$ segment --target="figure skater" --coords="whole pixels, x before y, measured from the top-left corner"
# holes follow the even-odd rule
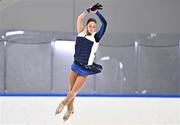
[[[77,29],[78,35],[76,39],[75,49],[74,60],[73,64],[71,66],[71,70],[69,76],[69,88],[68,93],[64,100],[60,103],[56,110],[55,114],[57,114],[61,113],[65,106],[67,106],[67,110],[63,117],[64,122],[65,121],[69,119],[70,115],[74,113],[74,108],[73,106],[74,100],[77,94],[84,85],[87,79],[87,76],[99,73],[102,71],[102,66],[97,64],[93,62],[94,60],[95,54],[97,50],[100,41],[105,32],[107,24],[106,20],[104,18],[100,13],[98,10],[102,10],[103,9],[101,4],[98,3],[93,6],[89,8],[85,11],[80,14],[77,19]],[[100,30],[96,33],[97,21],[93,18],[89,18],[86,24],[86,25],[85,29],[83,23],[84,18],[88,13],[92,13],[97,15],[100,20],[101,24]]]

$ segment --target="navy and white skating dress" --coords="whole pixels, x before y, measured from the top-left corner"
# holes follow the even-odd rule
[[[98,64],[94,63],[95,54],[98,48],[99,42],[103,35],[106,29],[107,23],[103,16],[97,11],[96,14],[99,18],[102,24],[99,31],[90,35],[86,35],[87,33],[86,29],[80,33],[78,35],[76,39],[75,49],[74,60],[73,64],[71,66],[72,71],[73,71],[83,76],[96,74],[101,72],[102,70],[102,66]]]

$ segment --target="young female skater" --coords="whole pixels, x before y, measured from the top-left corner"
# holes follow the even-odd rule
[[[59,105],[56,110],[55,114],[57,114],[61,113],[61,112],[66,105],[67,107],[67,111],[63,117],[64,121],[68,119],[74,112],[73,104],[75,97],[85,83],[87,79],[87,76],[90,75],[96,74],[101,72],[102,68],[102,66],[97,64],[93,62],[94,60],[95,54],[99,44],[99,42],[103,35],[106,29],[107,23],[103,16],[102,16],[98,10],[102,9],[102,5],[98,3],[97,4],[91,7],[79,15],[77,19],[77,29],[78,35],[76,39],[75,49],[74,60],[73,64],[71,66],[71,71],[69,77],[69,89],[68,93],[66,97]],[[93,18],[89,18],[87,22],[86,26],[84,29],[83,23],[84,17],[88,14],[86,13],[91,13],[96,14],[99,18],[102,24],[99,31],[96,34],[96,26],[97,24],[95,19]]]

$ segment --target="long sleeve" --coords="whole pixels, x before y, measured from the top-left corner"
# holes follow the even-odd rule
[[[99,18],[101,22],[101,26],[99,31],[95,34],[95,38],[98,43],[104,34],[106,30],[107,24],[107,23],[105,19],[99,12],[98,10],[96,13],[96,14]]]

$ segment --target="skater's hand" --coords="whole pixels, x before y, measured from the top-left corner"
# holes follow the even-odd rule
[[[104,9],[102,8],[104,7],[100,4],[98,3],[94,5],[87,9],[88,14],[89,13],[95,11]]]
[[[96,14],[97,10],[93,11],[90,11],[90,13]]]

